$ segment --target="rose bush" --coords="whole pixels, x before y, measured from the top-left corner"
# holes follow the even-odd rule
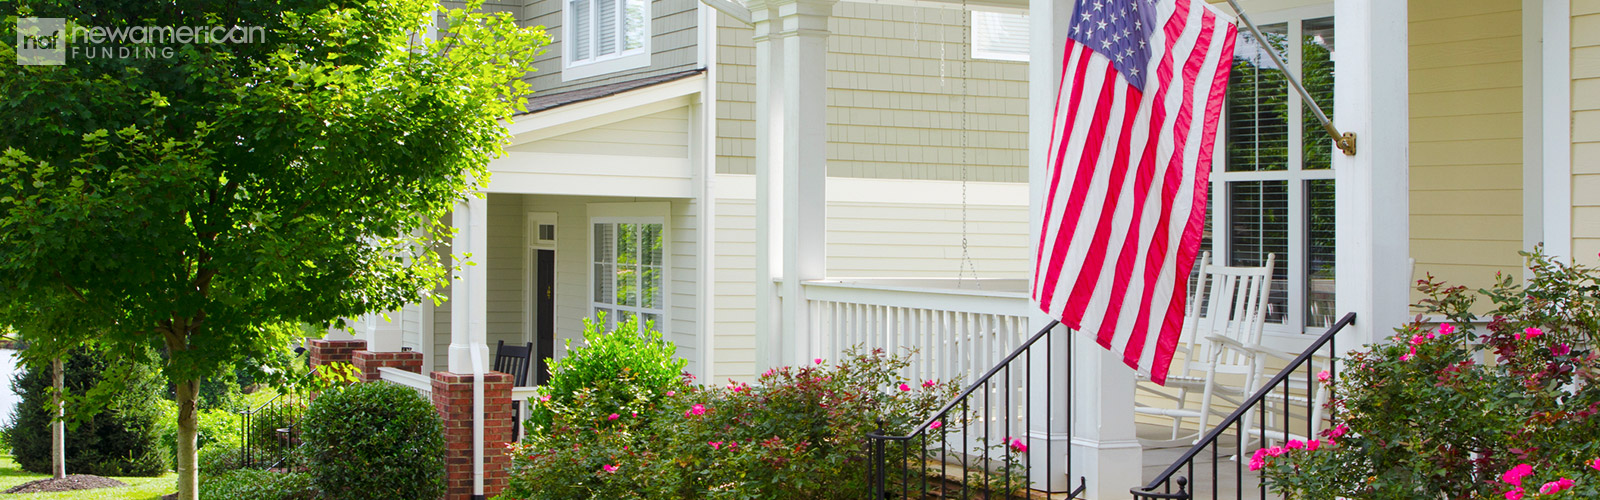
[[[875,351],[832,362],[818,360],[810,366],[778,368],[762,374],[754,384],[696,385],[687,373],[680,388],[655,394],[656,383],[641,383],[631,375],[640,370],[618,364],[612,377],[596,377],[568,394],[538,398],[538,406],[551,417],[545,422],[530,422],[525,442],[508,447],[512,455],[511,478],[502,499],[668,498],[691,499],[856,499],[864,491],[867,453],[864,435],[881,421],[887,432],[905,432],[954,394],[954,386],[933,381],[911,381],[897,375],[908,358]]]
[[[1327,403],[1331,418],[1316,441],[1292,442],[1256,451],[1249,468],[1260,469],[1272,488],[1288,497],[1310,499],[1359,498],[1363,499],[1590,498],[1600,495],[1600,354],[1594,350],[1600,306],[1600,282],[1594,269],[1561,263],[1536,252],[1524,254],[1533,276],[1523,286],[1502,275],[1493,287],[1474,294],[1459,286],[1448,287],[1429,276],[1417,286],[1427,297],[1416,306],[1448,320],[1436,326],[1424,324],[1421,317],[1398,330],[1392,341],[1350,355]],[[1471,309],[1480,295],[1493,304],[1482,333]]]

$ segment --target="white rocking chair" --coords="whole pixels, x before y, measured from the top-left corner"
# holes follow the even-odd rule
[[[1199,279],[1187,313],[1178,351],[1184,353],[1183,364],[1170,372],[1164,388],[1142,377],[1137,387],[1141,396],[1151,396],[1169,401],[1172,407],[1136,404],[1136,413],[1172,418],[1171,440],[1142,442],[1147,447],[1179,446],[1196,442],[1209,431],[1211,416],[1224,418],[1232,408],[1218,409],[1212,403],[1219,398],[1235,407],[1250,395],[1263,379],[1259,344],[1264,325],[1276,254],[1269,254],[1264,267],[1226,267],[1211,265],[1210,253],[1206,252],[1199,263]],[[1186,419],[1197,419],[1196,431],[1192,434],[1180,435]],[[1193,408],[1189,400],[1192,392],[1200,392],[1199,408]]]

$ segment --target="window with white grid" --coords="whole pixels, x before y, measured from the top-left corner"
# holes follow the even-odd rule
[[[1211,214],[1205,244],[1212,252],[1215,264],[1235,266],[1263,266],[1269,253],[1277,256],[1268,312],[1269,328],[1284,334],[1319,330],[1337,319],[1334,303],[1334,175],[1330,163],[1336,148],[1310,109],[1265,51],[1276,50],[1330,118],[1333,110],[1334,52],[1334,18],[1303,16],[1261,26],[1266,43],[1241,28],[1233,62],[1225,117],[1226,139],[1219,144],[1218,161],[1213,165]]]
[[[592,313],[605,313],[608,324],[613,325],[628,318],[639,317],[642,323],[652,323],[658,331],[664,328],[663,320],[666,308],[664,279],[665,273],[666,242],[664,238],[664,225],[660,218],[593,218],[592,223],[593,250],[592,261]]]

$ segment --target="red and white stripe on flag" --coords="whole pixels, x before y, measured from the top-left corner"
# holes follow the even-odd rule
[[[1181,334],[1189,276],[1201,243],[1209,176],[1234,48],[1236,26],[1201,0],[1077,0],[1066,48],[1049,152],[1050,178],[1037,254],[1033,295],[1042,310],[1122,356],[1125,363],[1163,385]]]

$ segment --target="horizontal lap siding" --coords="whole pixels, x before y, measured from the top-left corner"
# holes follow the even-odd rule
[[[686,106],[514,146],[506,149],[513,151],[602,155],[643,156],[674,158],[689,158],[688,145],[690,107]]]
[[[1573,0],[1571,4],[1572,18],[1571,35],[1572,47],[1572,106],[1573,110],[1572,147],[1573,252],[1581,262],[1592,264],[1600,262],[1600,208],[1600,0]]]
[[[1027,89],[1027,63],[977,60],[968,57],[969,19],[963,10],[846,2],[836,4],[829,26],[827,65],[828,176],[839,177],[958,180],[1026,183]],[[753,29],[719,15],[718,173],[754,174],[755,83]]]
[[[1520,3],[1497,0],[1412,0],[1410,7],[1410,112],[1411,254],[1416,261],[1415,278],[1431,274],[1450,283],[1476,288],[1491,286],[1497,272],[1521,277],[1519,251],[1522,247],[1523,162],[1522,105],[1522,43]]]
[[[832,201],[828,203],[827,238],[827,275],[834,277],[958,277],[961,264],[961,205],[870,203]],[[716,313],[715,336],[717,377],[747,380],[755,375],[756,238],[754,200],[722,198],[716,202]],[[1030,261],[1027,240],[1028,209],[1025,205],[1004,206],[976,205],[968,208],[968,241],[979,279],[1026,279]]]

